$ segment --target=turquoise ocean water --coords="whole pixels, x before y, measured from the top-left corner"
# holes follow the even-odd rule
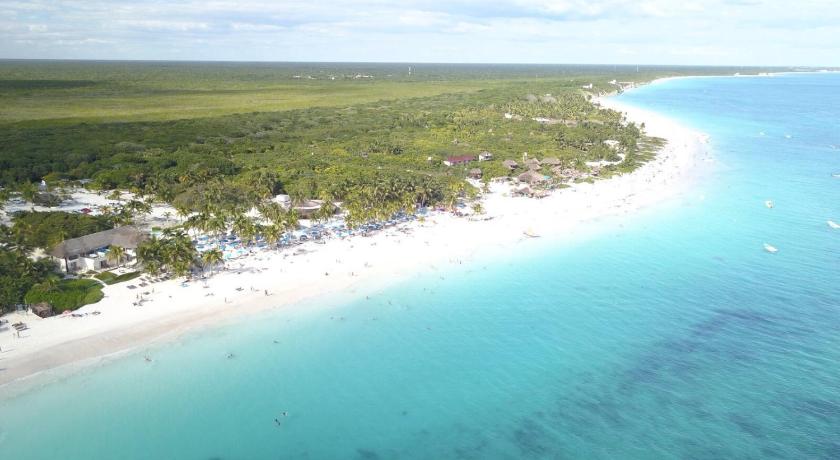
[[[628,217],[602,220],[596,236],[572,242],[540,241],[511,249],[511,254],[429,273],[372,295],[371,300],[336,300],[290,311],[274,311],[147,350],[0,402],[0,458],[17,459],[503,459],[507,458],[664,459],[840,459],[840,230],[830,229],[826,220],[840,221],[840,171],[840,74],[805,74],[760,78],[706,78],[673,80],[621,95],[624,101],[672,116],[710,135],[716,163],[684,198]],[[765,241],[779,248],[777,255],[763,251]],[[140,357],[147,352],[156,358],[150,365]]]

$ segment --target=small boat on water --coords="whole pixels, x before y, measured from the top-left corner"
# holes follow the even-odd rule
[[[832,177],[836,178],[840,178],[840,173],[834,173],[836,174],[832,174]]]
[[[827,223],[831,229],[840,229],[840,224],[837,223],[831,220],[828,220]]]
[[[530,238],[536,238],[540,236],[534,232],[534,230],[530,228],[522,232],[524,235]]]
[[[772,253],[774,254],[778,252],[778,249],[775,247],[767,243],[764,243],[764,248],[767,252]]]
[[[767,200],[766,199],[765,204],[766,207],[771,209],[774,208],[774,202],[771,200]]]

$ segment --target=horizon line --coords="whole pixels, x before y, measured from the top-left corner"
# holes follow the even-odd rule
[[[222,63],[257,64],[359,64],[450,65],[489,65],[512,66],[516,65],[547,66],[639,67],[706,68],[744,68],[767,69],[840,69],[838,66],[790,65],[754,65],[690,64],[677,64],[645,63],[632,64],[622,63],[558,63],[536,62],[465,62],[443,61],[324,61],[244,60],[212,59],[124,59],[102,58],[28,58],[0,57],[0,62],[16,61],[33,62],[114,62],[137,63]]]

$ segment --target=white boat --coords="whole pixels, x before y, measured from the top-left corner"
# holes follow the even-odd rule
[[[840,178],[840,173],[835,173],[837,174],[832,174],[832,177],[836,178]]]
[[[529,228],[528,230],[523,231],[523,234],[528,237],[532,238],[536,238],[540,236],[534,232],[534,230]]]
[[[772,253],[777,253],[778,251],[779,250],[775,247],[767,243],[764,243],[764,248],[767,252]]]
[[[765,206],[768,208],[774,208],[774,202],[771,200],[766,200],[765,202]]]
[[[840,224],[837,223],[831,220],[828,220],[827,223],[832,229],[840,229]]]

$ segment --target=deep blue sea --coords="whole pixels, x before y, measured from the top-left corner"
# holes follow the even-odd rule
[[[709,134],[715,162],[696,186],[679,199],[636,214],[602,220],[594,237],[571,240],[543,239],[512,248],[510,255],[420,274],[413,280],[376,293],[368,300],[331,299],[299,309],[274,311],[142,351],[0,402],[0,459],[559,459],[840,459],[840,230],[831,229],[826,221],[840,218],[840,146],[840,74],[801,74],[759,78],[702,78],[673,80],[644,87],[619,97],[626,102],[664,113]],[[780,249],[775,255],[764,251],[764,242]],[[156,357],[150,365],[140,357],[147,353]]]

